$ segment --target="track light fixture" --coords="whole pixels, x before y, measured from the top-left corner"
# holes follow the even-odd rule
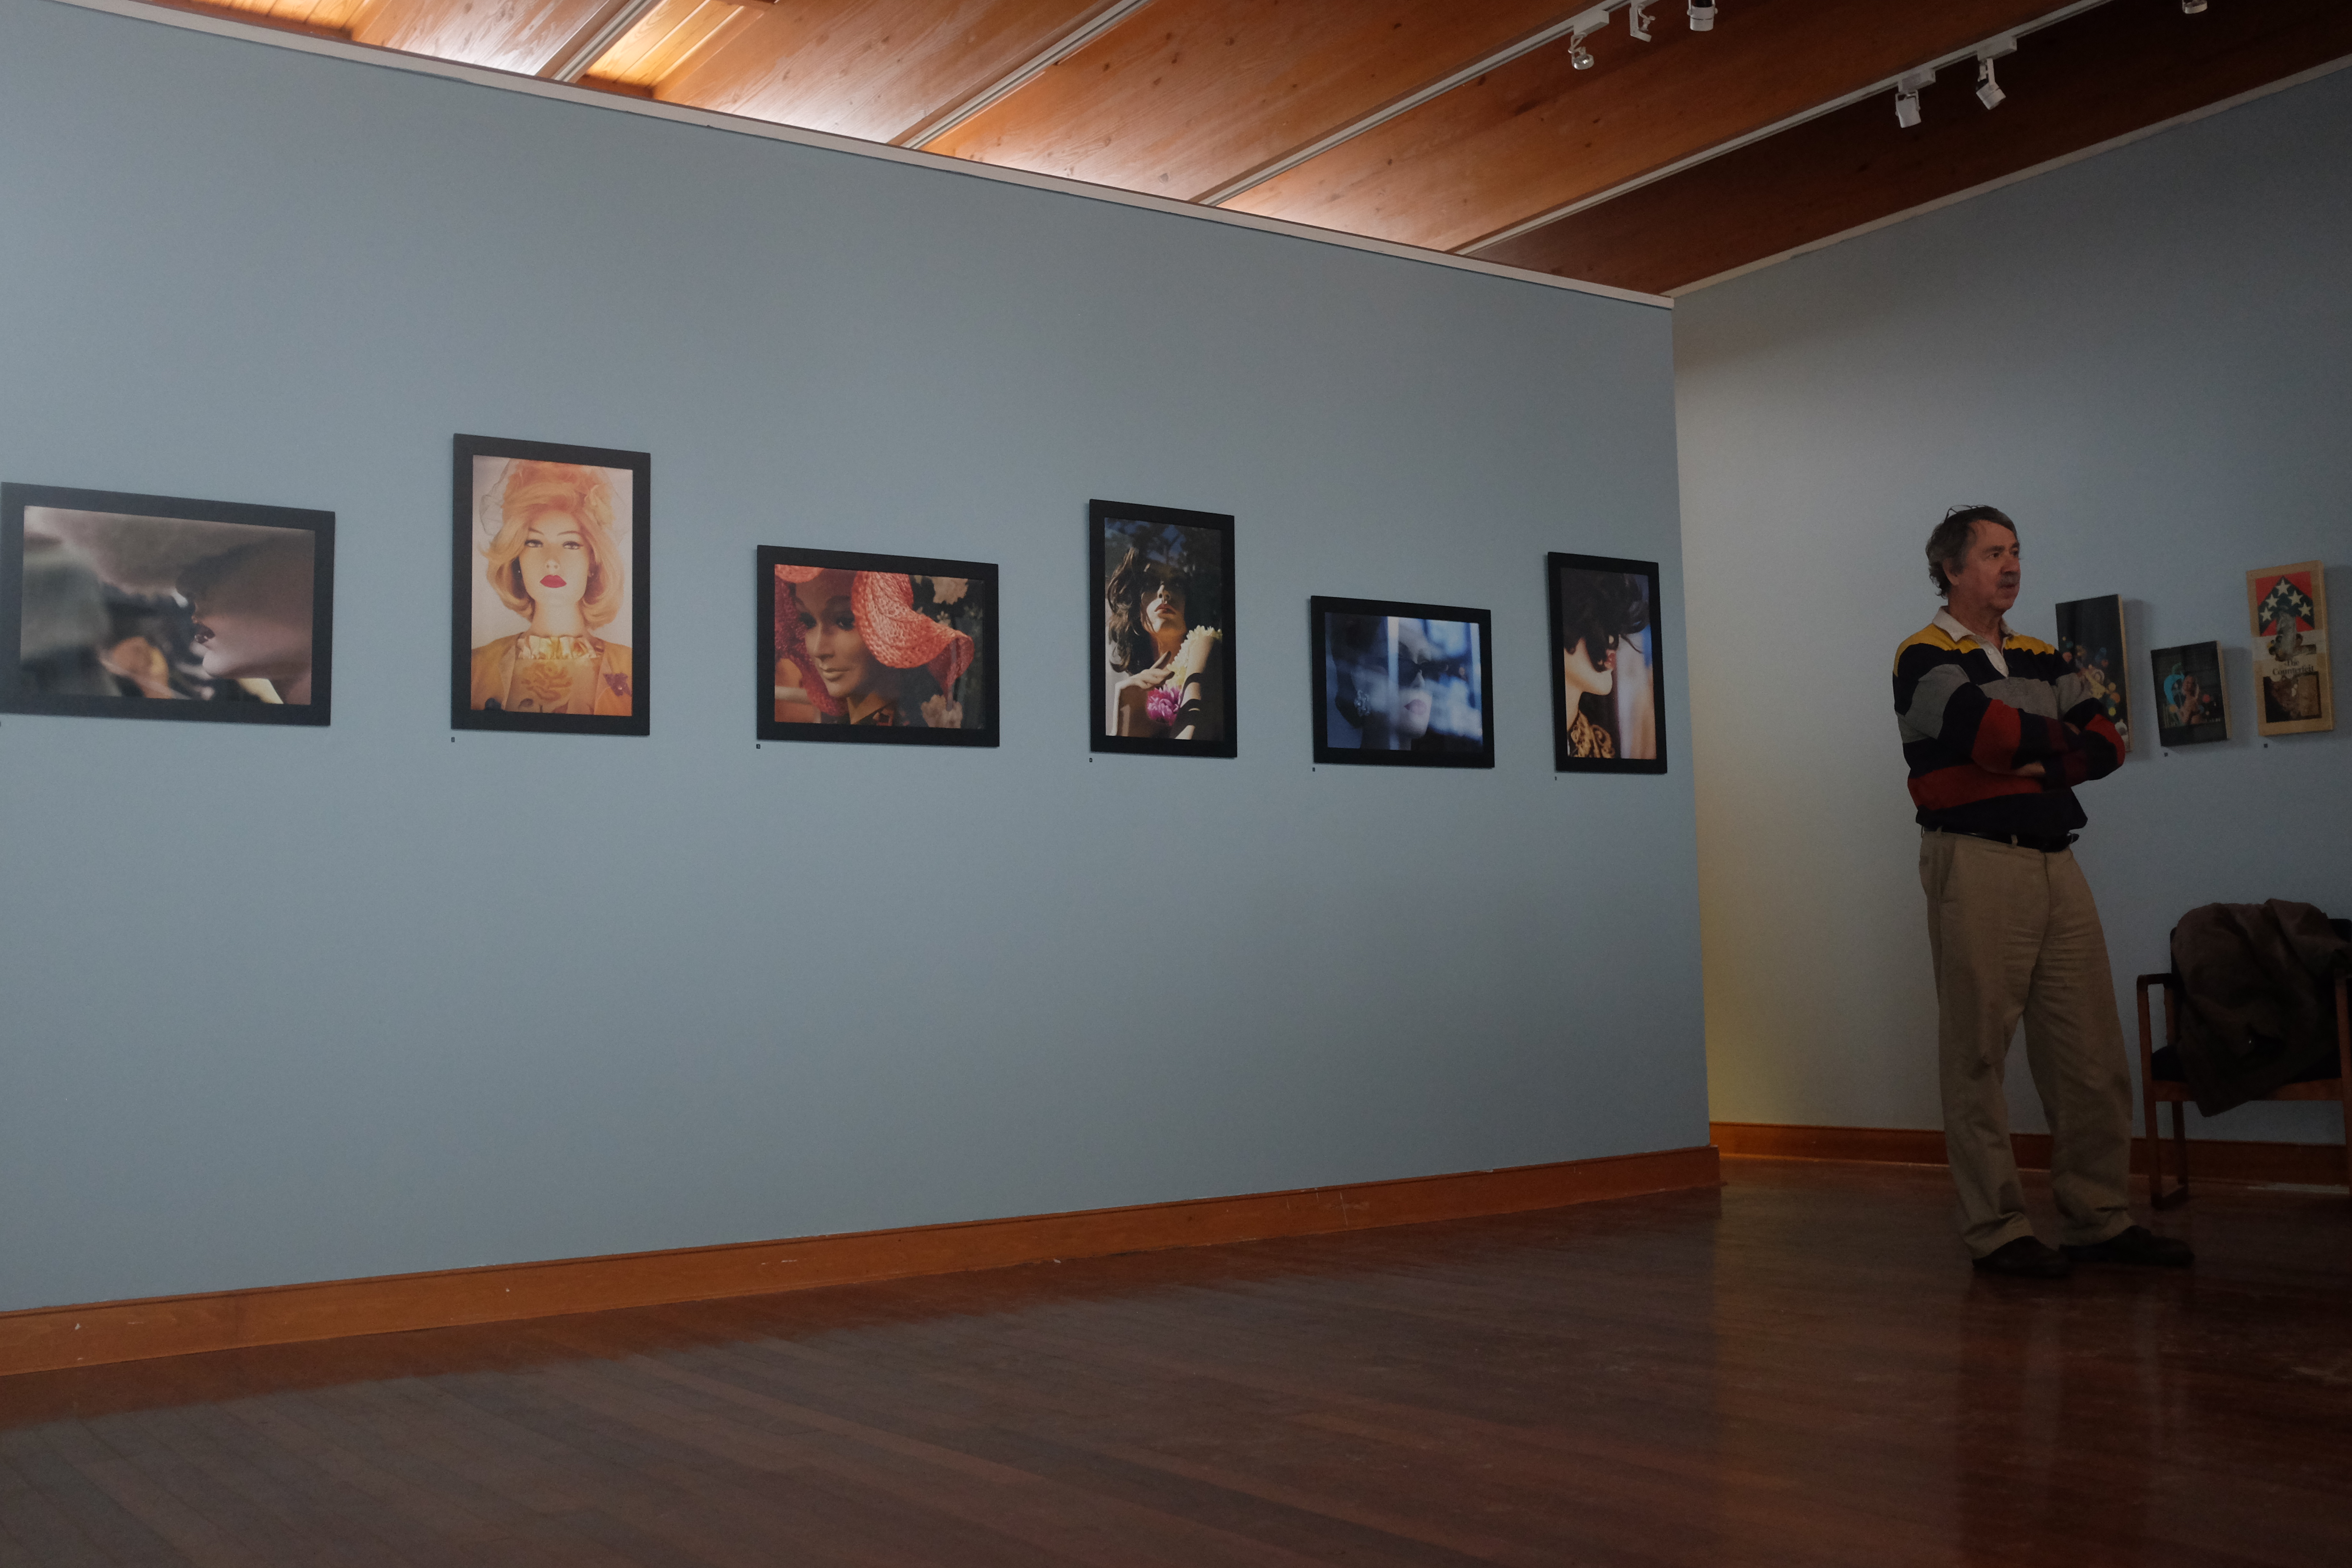
[[[1689,0],[1687,14],[1690,29],[1695,32],[1711,31],[1715,25],[1717,10],[1716,0]]]
[[[1591,68],[1595,61],[1586,44],[1586,38],[1608,26],[1611,8],[1604,5],[1595,6],[1571,18],[1569,56],[1572,68],[1580,71]]]
[[[1650,11],[1654,0],[1631,0],[1627,14],[1627,23],[1630,35],[1637,41],[1648,42],[1652,40]]]
[[[1898,125],[1906,130],[1916,127],[1921,122],[1920,90],[1936,80],[1936,72],[1931,68],[1909,73],[1898,79],[1896,86],[1895,110]]]
[[[2000,36],[1979,46],[1976,52],[1978,62],[1978,82],[1976,95],[1987,111],[1996,108],[2008,96],[1996,80],[1994,61],[2016,52],[2018,43],[2014,34]]]
[[[2185,15],[2201,15],[2208,9],[2208,0],[2180,0],[2180,8]]]
[[[1978,84],[1976,95],[1985,109],[1990,110],[2005,100],[2006,95],[1996,80],[1993,58],[1981,57],[1978,63]]]

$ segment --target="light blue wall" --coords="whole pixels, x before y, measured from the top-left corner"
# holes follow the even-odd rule
[[[2132,975],[2166,967],[2167,934],[2179,915],[2203,902],[2293,899],[2352,915],[2352,715],[2333,733],[2264,741],[2253,732],[2244,571],[2320,557],[2335,580],[2338,623],[2352,605],[2352,316],[2344,268],[2352,252],[2352,73],[2339,74],[1685,298],[1675,315],[1713,1110],[1721,1120],[1873,1126],[1939,1126],[1924,910],[1888,681],[1894,647],[1936,610],[1920,549],[1948,505],[1989,500],[2020,521],[2026,584],[2012,625],[2048,639],[2056,602],[2109,593],[2125,596],[2138,748],[2122,772],[2082,792],[2092,823],[2078,851],[2100,900],[2128,1030]],[[2168,755],[2155,748],[2149,649],[2211,638],[2224,645],[2234,738]],[[2216,1137],[2341,1140],[2333,1105],[2249,1106],[2199,1130]],[[2020,1057],[2011,1081],[2021,1129],[2043,1128]]]
[[[1667,312],[1200,221],[304,55],[29,0],[0,4],[0,471],[7,479],[332,509],[340,518],[335,724],[322,731],[5,717],[0,731],[0,1308],[964,1219],[1613,1154],[1706,1142],[1692,791],[1679,617],[1668,632],[1669,775],[1557,780],[1549,767],[1541,556],[1555,548],[1662,559],[1669,605],[1681,592]],[[446,723],[449,436],[461,431],[647,449],[654,455],[656,714],[649,741],[449,733]],[[752,549],[790,542],[998,561],[1004,614],[1003,748],[990,752],[752,744]],[[1239,761],[1088,758],[1084,507],[1095,495],[1238,514]],[[1305,599],[1314,592],[1486,605],[1495,612],[1499,765],[1491,774],[1310,768]]]

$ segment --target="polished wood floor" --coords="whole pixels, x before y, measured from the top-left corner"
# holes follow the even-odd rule
[[[0,1380],[0,1564],[738,1565],[1705,1564],[2342,1564],[2352,1560],[2352,1204],[2339,1194],[2209,1186],[2164,1223],[2201,1250],[2192,1273],[2084,1272],[2059,1285],[1979,1279],[1948,1236],[1941,1171],[1733,1159],[1727,1186],[1499,1218],[1121,1258],[741,1300],[245,1351]]]

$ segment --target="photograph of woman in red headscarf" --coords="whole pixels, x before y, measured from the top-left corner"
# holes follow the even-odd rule
[[[760,739],[996,745],[995,565],[832,551],[764,547],[757,551],[761,602]]]
[[[645,507],[649,461],[645,455],[457,437],[459,628],[452,721],[458,727],[648,733],[644,693]]]

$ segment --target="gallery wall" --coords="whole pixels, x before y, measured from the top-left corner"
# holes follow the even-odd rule
[[[331,510],[338,515],[334,715],[328,730],[0,717],[0,1309],[1034,1213],[1627,1153],[1706,1142],[1693,806],[1680,616],[1668,611],[1666,776],[1555,776],[1548,735],[1543,554],[1561,549],[1660,560],[1666,605],[1681,604],[1669,318],[1664,310],[1203,221],[331,58],[37,0],[0,0],[0,479]],[[646,740],[450,731],[447,712],[450,437],[461,431],[652,453],[654,723]],[[992,561],[1002,565],[1003,746],[992,751],[754,744],[753,549],[776,542]],[[1085,528],[1092,496],[1236,515],[1237,760],[1089,756]],[[1415,598],[1493,611],[1498,766],[1475,773],[1311,766],[1307,595]]]
[[[2057,602],[2114,593],[2125,598],[2136,750],[2121,772],[2080,792],[2091,823],[2076,850],[2100,902],[2127,1031],[2134,975],[2167,967],[2168,932],[2182,912],[2207,902],[2292,899],[2352,915],[2352,720],[2331,733],[2265,739],[2254,733],[2245,571],[2319,557],[2335,581],[2338,621],[2352,595],[2351,314],[2342,276],[2352,225],[2343,160],[2352,138],[2352,71],[2326,78],[1680,300],[1675,331],[1712,1101],[1720,1121],[1937,1128],[1934,1007],[1914,823],[1891,704],[1893,649],[1937,608],[1921,552],[1927,531],[1951,504],[1993,502],[2019,521],[2025,582],[2012,626],[2052,639]],[[2150,649],[2212,639],[2223,645],[2233,730],[2228,742],[2166,752],[2155,744]],[[2341,1142],[2333,1104],[2249,1105],[2191,1130],[2220,1138]],[[2012,1058],[2011,1100],[2019,1130],[2043,1130],[2020,1053]]]

